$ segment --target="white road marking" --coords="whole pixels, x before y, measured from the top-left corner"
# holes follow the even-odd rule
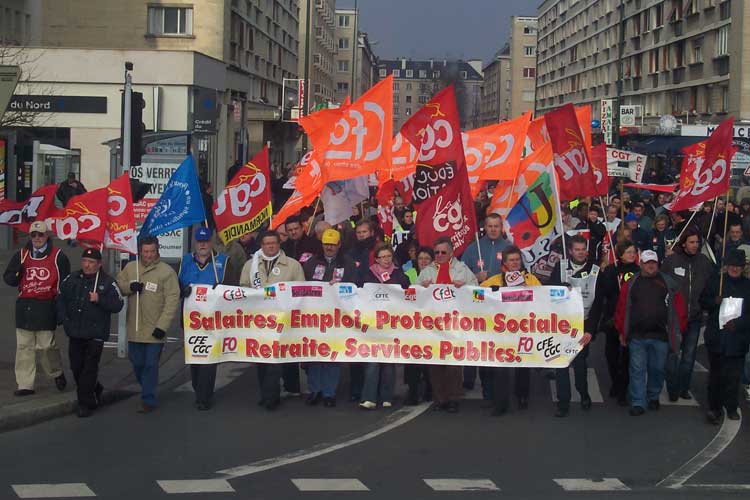
[[[688,400],[681,398],[674,402],[669,400],[669,396],[665,384],[662,388],[659,399],[661,405],[666,406],[700,407],[700,406],[691,392],[692,399]]]
[[[337,451],[369,440],[388,432],[409,422],[426,411],[432,405],[428,403],[423,403],[417,406],[401,409],[391,414],[382,421],[382,425],[378,425],[376,429],[360,436],[337,443],[323,443],[306,450],[300,450],[276,457],[258,461],[248,464],[218,471],[217,474],[222,474],[232,478],[246,476],[287,465],[301,462]]]
[[[102,344],[104,348],[117,348],[118,346],[117,340],[112,341],[106,341]],[[175,337],[167,337],[167,343],[173,343],[182,342],[182,339]],[[119,334],[114,333],[110,335],[110,338],[117,339]]]
[[[201,493],[211,493],[236,492],[227,480],[219,479],[205,479],[203,480],[158,480],[157,483],[165,493],[172,494]]]
[[[12,487],[18,497],[24,499],[61,498],[70,498],[93,497],[97,495],[84,483],[60,483],[58,484],[32,484],[12,485]]]
[[[500,490],[493,481],[486,479],[422,479],[426,484],[435,491],[498,491]]]
[[[582,479],[552,479],[566,491],[627,491],[631,489],[616,478],[603,478],[602,480]]]
[[[683,487],[685,482],[687,481],[722,453],[731,443],[737,435],[741,427],[742,419],[736,420],[731,420],[725,417],[719,431],[710,443],[691,459],[656,485],[658,487],[662,487],[676,489]]]
[[[369,488],[357,479],[292,479],[293,484],[301,491],[315,491],[319,492],[324,491],[369,491]]]
[[[694,489],[705,489],[713,491],[746,491],[750,490],[750,484],[688,484],[680,486],[681,488]]]
[[[589,395],[593,403],[603,403],[604,399],[602,395],[596,374],[595,369],[589,367],[587,370],[587,378]],[[574,383],[575,377],[573,368],[569,366],[569,375],[571,382],[571,402],[578,403],[581,401],[581,397],[577,390],[575,390]],[[554,402],[558,401],[556,389],[556,381],[551,379],[550,384],[551,395]]]
[[[243,374],[250,367],[245,363],[222,363],[217,366],[217,372],[215,386],[214,390],[216,391],[228,385]],[[193,392],[192,382],[188,381],[174,389],[175,392]]]
[[[708,369],[701,364],[697,360],[694,364],[694,373],[708,373]]]

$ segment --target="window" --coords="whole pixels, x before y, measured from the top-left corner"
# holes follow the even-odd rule
[[[408,78],[412,78],[413,76],[413,70],[409,69],[407,69],[405,73],[407,79]]]
[[[349,89],[349,84],[346,82],[337,82],[337,91],[341,93],[348,93]]]
[[[523,70],[523,77],[526,78],[535,78],[536,76],[536,68],[528,67],[524,67]]]
[[[349,70],[349,61],[347,60],[341,60],[337,61],[337,66],[338,72],[348,72]]]
[[[399,108],[395,106],[394,105],[393,110],[394,117],[398,117],[399,113]]]
[[[702,45],[703,47],[703,37],[692,39],[691,43],[690,62],[692,64],[703,63]]]
[[[467,71],[461,71],[460,74],[461,79],[467,79],[468,76]]]
[[[406,116],[410,116],[412,113],[412,108],[407,107],[406,109],[405,107],[405,112]]]
[[[193,21],[193,11],[192,7],[183,8],[179,7],[162,7],[152,6],[148,8],[148,33],[151,35],[183,35],[187,36],[192,35]]]
[[[530,46],[524,46],[524,52],[526,56],[534,56],[536,53],[536,47],[532,45]]]
[[[440,71],[434,71],[433,74],[433,78],[440,78]]]
[[[398,69],[394,69],[393,72],[393,77],[396,78],[400,78],[400,70]]]
[[[428,96],[424,95],[420,95],[418,98],[418,102],[421,104],[425,104],[429,101]]]
[[[379,75],[381,78],[385,78],[387,75],[387,69],[383,68],[382,67],[379,71]]]
[[[522,94],[522,98],[523,102],[534,102],[534,91],[523,91]]]
[[[716,39],[716,55],[721,56],[728,55],[729,28],[729,26],[723,26],[717,30]]]
[[[350,20],[349,16],[344,15],[340,15],[339,17],[338,15],[338,26],[341,27],[348,27],[350,24]]]
[[[663,8],[663,3],[658,3],[654,8],[655,27],[662,27],[664,23]]]
[[[345,38],[340,38],[338,41],[338,48],[341,49],[348,49],[349,47],[349,39]]]
[[[649,73],[657,73],[660,69],[659,49],[655,49],[650,51],[649,52]]]
[[[724,113],[728,112],[729,106],[729,91],[728,87],[721,87],[720,94],[721,101],[720,102],[720,112]]]
[[[412,90],[412,82],[411,84],[410,82],[406,84],[406,90],[408,91]]]
[[[412,102],[412,97],[411,95],[407,95],[405,98],[405,101],[407,104],[411,104]]]
[[[536,33],[536,28],[532,26],[528,25],[525,25],[523,29],[523,33],[526,35],[531,35]]]
[[[394,92],[398,92],[400,90],[400,86],[399,82],[394,82],[393,84],[393,88]]]
[[[419,70],[419,78],[427,78],[427,71],[425,70]]]

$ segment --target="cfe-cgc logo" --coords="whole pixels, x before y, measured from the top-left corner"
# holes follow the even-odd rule
[[[433,298],[437,301],[444,301],[451,300],[455,299],[456,295],[454,289],[450,287],[440,287],[434,289],[432,293]]]
[[[196,302],[207,302],[207,298],[208,288],[206,287],[202,287],[198,286],[200,287],[196,287]]]
[[[291,294],[293,298],[304,297],[323,297],[323,290],[322,286],[303,285],[301,286],[291,286]]]
[[[473,302],[480,302],[478,303],[484,302],[485,298],[485,290],[481,289],[474,289],[472,295]]]
[[[207,358],[211,350],[211,346],[208,341],[208,336],[198,336],[194,335],[194,336],[189,337],[188,341],[193,357]]]
[[[246,298],[247,294],[245,290],[241,288],[235,288],[237,289],[232,289],[224,291],[223,296],[224,301],[231,301],[240,300]]]
[[[407,289],[406,289],[404,293],[404,300],[407,301],[416,301],[417,297],[417,293],[415,288],[411,287]]]
[[[264,300],[271,300],[275,299],[277,295],[276,288],[275,286],[269,286],[264,288]]]

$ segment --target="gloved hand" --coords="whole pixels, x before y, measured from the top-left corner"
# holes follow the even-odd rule
[[[165,331],[159,328],[155,328],[152,334],[153,337],[159,340],[160,340],[164,339],[166,335]]]
[[[186,285],[182,288],[181,292],[181,296],[182,298],[186,298],[190,296],[192,289],[191,285]]]
[[[130,288],[131,292],[136,293],[140,293],[142,292],[144,287],[143,283],[139,282],[134,282],[130,283]]]

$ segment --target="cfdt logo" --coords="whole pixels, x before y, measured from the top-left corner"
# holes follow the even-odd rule
[[[456,296],[454,289],[450,287],[440,287],[434,289],[432,293],[433,298],[438,301],[453,300]]]
[[[232,290],[232,289],[224,291],[223,296],[224,301],[231,301],[240,300],[247,297],[246,291],[241,288],[237,288]]]

